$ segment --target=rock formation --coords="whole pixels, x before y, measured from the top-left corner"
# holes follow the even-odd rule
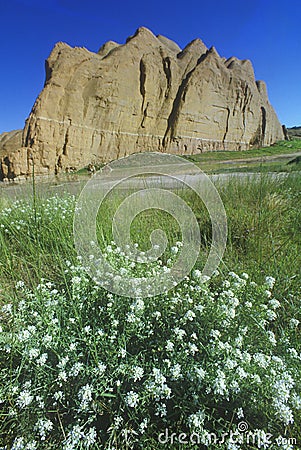
[[[4,179],[11,179],[15,177],[15,171],[21,173],[25,170],[27,170],[27,161],[20,161],[19,156],[20,158],[20,148],[22,145],[22,130],[16,130],[9,132],[5,132],[0,135],[0,180]],[[25,152],[21,152],[25,154],[28,152],[26,150]],[[12,168],[16,168],[11,173]],[[13,166],[12,165],[12,161],[14,161]]]
[[[287,131],[288,135],[290,139],[301,139],[301,126],[296,126],[294,127],[288,128]]]
[[[255,80],[252,65],[248,60],[241,61],[233,57],[227,60],[220,57],[214,47],[208,49],[200,39],[193,40],[182,51],[175,43],[163,36],[155,36],[147,28],[140,28],[122,45],[110,41],[103,45],[97,53],[93,53],[84,48],[73,48],[61,42],[55,45],[46,63],[46,79],[44,88],[38,97],[27,120],[19,147],[12,151],[7,147],[0,149],[2,179],[31,174],[33,161],[37,174],[49,174],[81,168],[91,164],[100,164],[135,152],[148,151],[158,151],[182,154],[191,154],[208,151],[230,149],[241,150],[256,146],[268,145],[283,138],[282,128],[268,100],[265,83]]]

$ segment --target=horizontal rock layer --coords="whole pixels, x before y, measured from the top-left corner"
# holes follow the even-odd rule
[[[123,46],[109,40],[96,54],[84,48],[73,48],[63,43],[56,44],[46,63],[46,79],[44,88],[38,97],[26,122],[19,147],[12,151],[0,146],[1,167],[0,179],[31,174],[34,161],[36,174],[49,174],[79,169],[91,163],[98,164],[141,151],[158,151],[181,154],[191,154],[215,150],[243,150],[255,146],[269,145],[283,137],[282,129],[275,113],[268,100],[265,83],[255,80],[252,64],[247,60],[241,61],[233,57],[229,59],[221,58],[213,47],[208,50],[201,40],[195,39],[182,50],[173,42],[163,36],[156,37],[147,28],[140,28]]]

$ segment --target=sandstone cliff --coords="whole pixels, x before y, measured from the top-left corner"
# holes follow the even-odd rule
[[[23,130],[22,141],[15,152],[2,149],[0,154],[1,160],[0,178],[10,178],[31,173],[34,160],[36,173],[43,174],[56,173],[80,168],[92,163],[106,162],[135,152],[146,151],[158,151],[182,154],[191,154],[206,151],[228,149],[247,149],[253,146],[269,145],[283,137],[282,129],[275,113],[268,100],[265,83],[255,80],[252,64],[247,60],[241,61],[233,57],[227,60],[220,57],[214,47],[207,49],[201,40],[195,39],[182,50],[173,42],[163,36],[155,36],[147,28],[140,28],[122,45],[110,41],[103,45],[97,53],[93,53],[84,48],[73,48],[63,43],[56,44],[46,63],[46,79],[44,88],[38,97]]]

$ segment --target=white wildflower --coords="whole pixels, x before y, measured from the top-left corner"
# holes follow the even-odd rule
[[[218,339],[221,335],[220,331],[218,330],[212,330],[214,329],[211,330],[209,335],[214,339]]]
[[[61,359],[57,365],[58,368],[64,368],[69,360],[69,356],[67,355]]]
[[[172,341],[168,340],[166,342],[165,349],[168,351],[173,351],[174,349],[174,343]]]
[[[37,360],[38,361],[36,361],[39,366],[44,366],[46,363],[48,357],[47,353],[43,353]]]
[[[44,336],[42,340],[45,345],[49,344],[51,343],[53,338],[52,337],[52,336],[48,334]]]
[[[31,394],[28,390],[21,391],[16,402],[17,405],[21,408],[23,408],[29,405],[32,401],[34,397]]]
[[[190,426],[194,429],[201,429],[203,426],[205,419],[206,415],[204,410],[200,410],[195,413],[196,414],[191,414],[188,418],[188,422]]]
[[[25,285],[24,281],[21,280],[17,282],[15,286],[16,289],[21,289],[25,287]]]
[[[156,312],[152,312],[154,313],[152,314],[155,319],[158,320],[162,315],[160,311],[154,311]]]
[[[268,309],[266,313],[267,317],[268,320],[272,321],[276,319],[277,317],[276,313],[272,310],[270,310]]]
[[[246,371],[241,367],[238,367],[236,371],[236,372],[241,379],[246,378],[248,375]]]
[[[238,419],[244,418],[244,412],[242,408],[238,408],[236,414]]]
[[[123,422],[123,418],[120,416],[116,416],[114,419],[114,429],[118,429],[122,423]]]
[[[292,405],[295,409],[301,409],[301,397],[299,395],[295,394],[294,393],[291,397],[291,401]]]
[[[274,406],[276,410],[276,415],[285,425],[289,425],[289,424],[294,422],[294,419],[292,411],[289,407],[289,406],[281,402],[282,401],[275,400],[274,402]]]
[[[31,335],[30,331],[27,329],[23,329],[25,330],[21,330],[18,335],[18,339],[22,342],[30,339]]]
[[[156,411],[155,414],[156,416],[165,417],[167,415],[167,411],[166,404],[164,403],[160,404],[159,403],[156,407]]]
[[[233,360],[232,360],[229,358],[228,358],[225,363],[225,368],[230,369],[228,370],[233,370],[238,365],[237,361]]]
[[[87,384],[81,388],[78,393],[78,397],[81,402],[80,406],[80,410],[85,411],[89,408],[89,405],[92,400],[92,387],[88,384]]]
[[[84,365],[82,363],[78,362],[74,364],[71,368],[69,372],[69,376],[73,376],[73,377],[77,376],[80,372],[81,371],[84,369]]]
[[[120,358],[125,358],[127,353],[126,350],[127,349],[121,348],[118,353],[118,356],[122,357]]]
[[[35,427],[39,434],[42,441],[46,439],[46,435],[53,429],[53,423],[48,419],[42,420],[44,419],[39,419]]]
[[[199,270],[197,269],[193,271],[193,277],[197,279],[200,279],[202,274],[203,273]]]
[[[287,352],[291,355],[291,357],[295,358],[296,359],[300,359],[300,357],[296,349],[294,348],[288,348]]]
[[[176,364],[170,368],[170,371],[171,375],[174,380],[178,380],[178,379],[182,378],[181,367],[181,365],[180,364]]]
[[[181,329],[177,327],[175,329],[174,327],[174,331],[173,329],[175,335],[178,340],[182,340],[183,338],[186,334],[185,330]]]
[[[139,399],[139,395],[135,392],[133,391],[129,391],[126,395],[125,401],[128,406],[132,408],[135,408],[137,406]]]
[[[33,348],[31,348],[28,353],[29,359],[32,359],[30,360],[37,358],[39,355],[39,349]]]
[[[13,305],[11,304],[4,304],[1,309],[4,314],[12,314],[13,310]]]
[[[276,345],[277,343],[275,335],[272,331],[268,331],[266,332],[267,334],[268,339],[272,345]]]
[[[63,399],[64,395],[62,391],[58,391],[56,392],[55,392],[53,396],[56,402],[57,401],[61,401]]]
[[[298,326],[300,322],[298,319],[292,318],[289,323],[290,323],[290,327],[293,328],[299,327]]]
[[[277,299],[273,298],[269,301],[269,303],[271,307],[271,308],[276,309],[280,307],[281,305],[279,301]]]
[[[91,332],[91,327],[92,326],[88,325],[84,327],[84,331],[86,334],[90,334]]]
[[[202,367],[196,367],[195,370],[197,376],[199,381],[201,381],[205,378],[206,372]]]
[[[194,321],[193,320],[196,316],[194,312],[192,310],[188,310],[184,316],[184,318],[190,321]]]
[[[218,368],[214,384],[214,393],[223,396],[229,393],[226,385],[226,377],[224,373],[224,372],[219,369]]]
[[[274,280],[276,279],[270,276],[267,276],[265,279],[265,284],[269,287],[267,288],[272,289],[274,285],[276,280]]]
[[[22,437],[18,437],[17,439],[16,437],[11,448],[11,450],[23,450],[25,449],[25,445],[24,438]]]
[[[188,345],[189,352],[193,355],[197,352],[198,352],[198,347],[193,343],[189,342]]]
[[[34,440],[29,442],[26,445],[25,450],[36,450],[38,447],[37,441]]]
[[[144,369],[142,367],[138,366],[133,366],[132,371],[132,375],[134,382],[141,380],[141,377],[142,379],[144,373]]]
[[[93,444],[95,444],[97,437],[97,433],[95,427],[90,427],[88,431],[84,436],[83,441],[84,441],[84,445],[86,448],[90,448]]]
[[[68,378],[67,374],[65,370],[61,371],[60,371],[58,375],[58,380],[65,382],[66,382]]]
[[[146,430],[148,426],[148,419],[146,418],[145,417],[141,423],[140,423],[139,427],[138,427],[141,434],[145,434],[144,433]]]
[[[261,353],[257,353],[253,355],[253,357],[254,361],[261,367],[266,369],[268,366],[270,362],[270,357]]]
[[[97,367],[97,371],[98,375],[101,375],[99,376],[103,375],[103,374],[105,371],[107,367],[106,365],[101,362],[99,362]]]

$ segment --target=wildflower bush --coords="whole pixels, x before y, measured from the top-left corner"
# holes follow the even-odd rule
[[[2,445],[12,449],[59,448],[63,449],[100,448],[159,448],[158,436],[166,427],[172,432],[197,432],[204,447],[211,432],[222,433],[230,427],[235,431],[240,420],[244,418],[252,430],[260,430],[261,436],[269,432],[276,436],[294,435],[294,425],[299,422],[301,404],[300,389],[300,349],[293,346],[299,323],[297,318],[291,317],[284,332],[277,332],[278,311],[284,307],[272,294],[274,279],[268,276],[263,286],[249,281],[247,274],[237,275],[233,272],[213,290],[199,281],[200,272],[196,271],[168,294],[146,300],[117,297],[103,290],[89,279],[83,267],[67,263],[66,276],[70,288],[66,290],[58,289],[51,283],[43,280],[34,291],[27,289],[22,281],[17,284],[19,302],[2,306],[1,337],[1,389]],[[230,448],[228,442],[217,448]]]
[[[75,202],[74,196],[54,197],[33,204],[21,201],[5,206],[0,213],[0,449],[22,449],[158,449],[203,448],[232,450],[257,448],[286,449],[300,448],[301,431],[300,364],[301,355],[300,334],[300,203],[300,183],[290,179],[285,183],[268,182],[247,187],[233,183],[222,187],[221,193],[227,210],[230,240],[220,271],[208,282],[202,284],[198,267],[180,284],[166,294],[147,299],[134,299],[116,296],[102,289],[87,273],[74,251],[72,235],[72,219]],[[110,262],[122,271],[140,276],[150,276],[163,268],[168,271],[182,245],[175,241],[169,255],[164,260],[148,264],[129,264],[113,241],[105,249]],[[197,443],[182,444],[176,440],[162,443],[159,436],[184,433],[197,436]],[[261,438],[247,443],[242,440],[241,423],[247,424],[249,430]],[[146,221],[145,232],[137,225],[136,239],[149,233],[149,225]],[[212,442],[212,432],[218,437],[225,435],[224,442]],[[297,439],[297,446],[292,445],[290,438]],[[250,277],[242,269],[247,266]]]

